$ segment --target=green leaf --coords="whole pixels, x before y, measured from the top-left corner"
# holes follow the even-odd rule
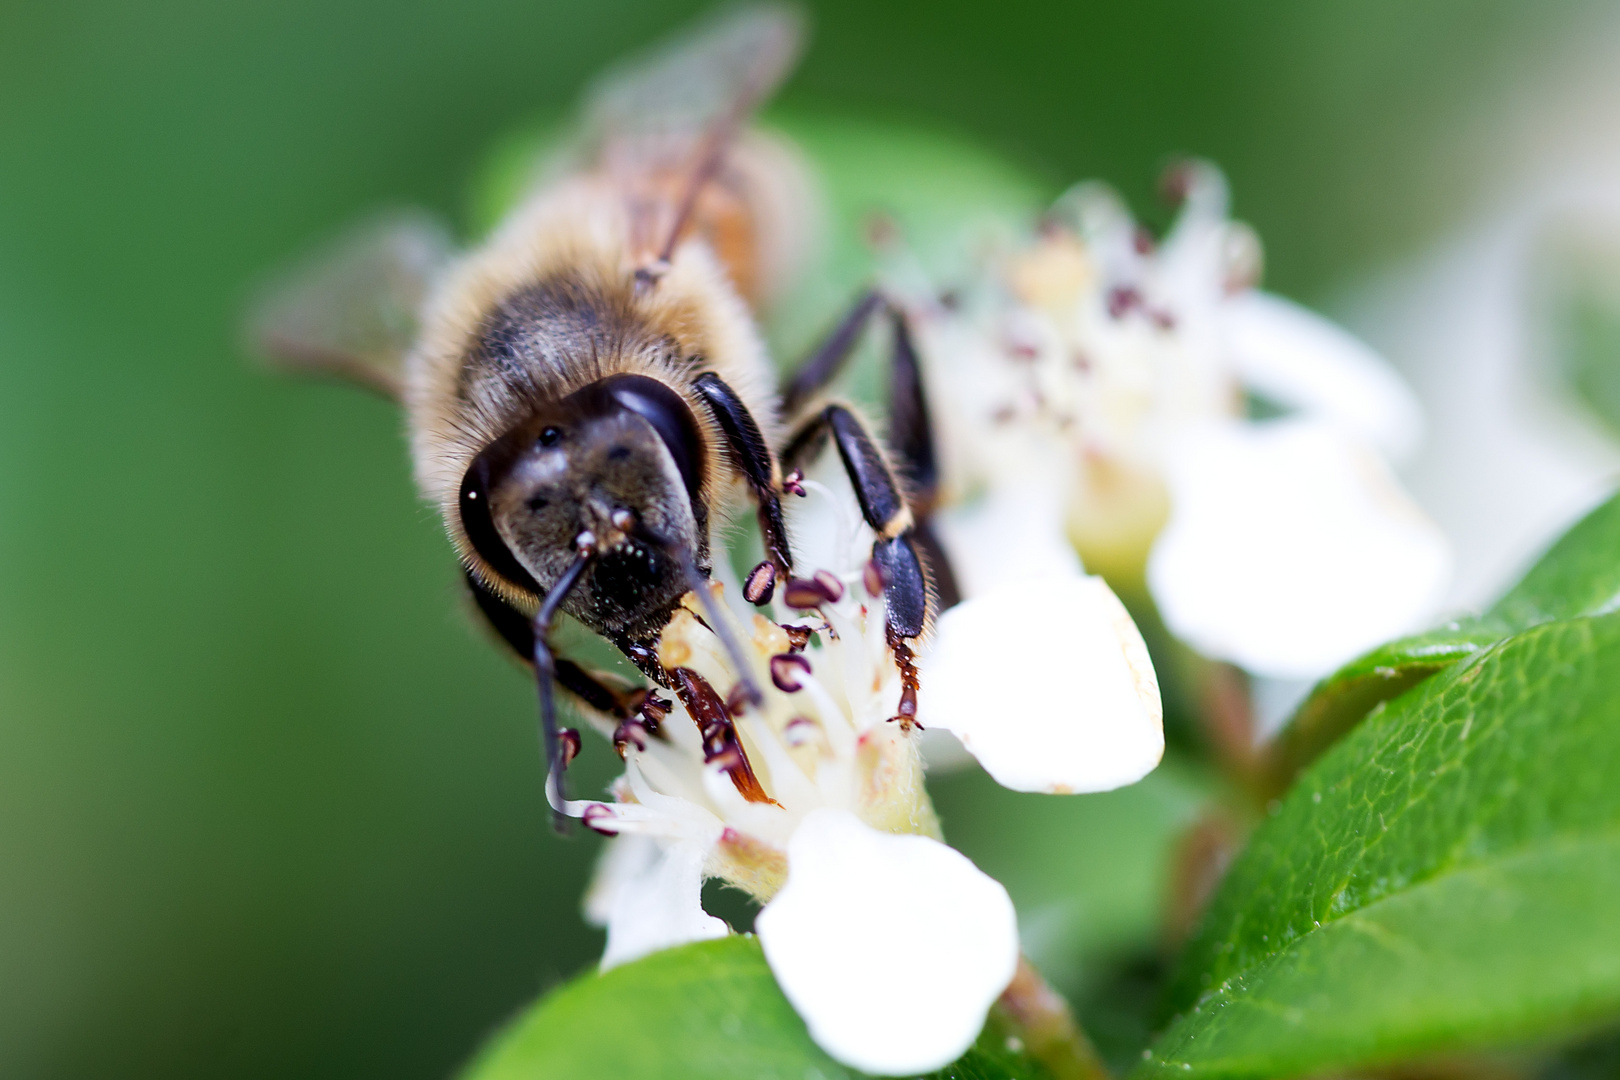
[[[863,1075],[837,1063],[812,1042],[803,1023],[778,989],[755,937],[733,936],[660,952],[602,974],[587,973],[547,995],[499,1032],[461,1075],[461,1080],[845,1080]],[[969,1054],[933,1076],[939,1080],[1041,1080],[1047,1073],[1016,1049],[998,1023],[991,1023]]]
[[[1517,585],[1486,614],[1518,630],[1547,621],[1601,614],[1620,608],[1620,495],[1613,496],[1590,512],[1544,554]]]
[[[1263,785],[1265,795],[1277,795],[1286,790],[1299,772],[1380,704],[1396,698],[1417,684],[1506,637],[1511,629],[1492,620],[1467,619],[1454,621],[1429,632],[1389,642],[1353,660],[1317,685],[1269,746]]]
[[[1298,771],[1384,701],[1393,700],[1418,683],[1514,633],[1550,621],[1604,613],[1620,607],[1620,498],[1618,494],[1597,507],[1543,554],[1518,584],[1481,617],[1458,620],[1428,632],[1385,644],[1352,661],[1317,685],[1273,743],[1267,780],[1271,793],[1284,791]]]
[[[1231,870],[1183,959],[1170,999],[1181,1013],[1136,1072],[1139,1077],[1284,1077],[1485,1045],[1555,1036],[1620,1013],[1620,920],[1613,916],[1620,889],[1620,633],[1620,613],[1541,625],[1479,653],[1377,712],[1305,773]]]

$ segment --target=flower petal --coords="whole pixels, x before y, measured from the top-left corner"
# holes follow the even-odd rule
[[[1024,578],[956,606],[940,616],[934,643],[923,658],[919,716],[924,726],[950,729],[998,782],[1014,790],[1065,793],[1109,790],[1136,781],[1153,769],[1163,754],[1162,712],[1156,677],[1140,634],[1122,605],[1101,578],[1069,575]]]
[[[988,1009],[1013,978],[1019,953],[1015,912],[1005,889],[956,851],[930,838],[879,833],[846,811],[823,809],[808,814],[790,842],[788,883],[757,917],[756,930],[777,981],[819,1045],[839,1061],[867,1072],[885,1075],[911,1075],[940,1068],[963,1054],[981,1031]]]
[[[602,971],[676,945],[725,936],[729,932],[726,923],[703,912],[701,901],[703,867],[710,846],[686,840],[670,841],[641,836],[623,836],[610,841],[586,899],[587,920],[607,926],[608,940],[601,962]]]
[[[1310,678],[1323,674],[1378,643],[1415,627],[1432,614],[1449,574],[1449,548],[1443,535],[1406,496],[1382,462],[1339,430],[1317,421],[1290,420],[1204,426],[1176,441],[1167,467],[1172,514],[1149,559],[1148,582],[1169,629],[1205,654],[1275,678]]]
[[[1422,434],[1423,418],[1416,396],[1387,362],[1363,342],[1334,323],[1282,297],[1252,290],[1229,298],[1223,307],[1228,348],[1240,382],[1280,404],[1336,424],[1397,461],[1414,450]]]

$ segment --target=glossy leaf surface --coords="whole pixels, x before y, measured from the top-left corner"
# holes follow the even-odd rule
[[[1268,783],[1274,792],[1283,791],[1296,773],[1380,703],[1396,698],[1416,684],[1516,632],[1549,621],[1603,613],[1620,606],[1620,495],[1601,503],[1543,554],[1518,584],[1482,616],[1454,621],[1431,631],[1387,643],[1354,660],[1318,684],[1274,742]]]
[[[603,974],[589,973],[552,992],[509,1024],[462,1074],[461,1080],[716,1080],[852,1080],[863,1075],[833,1061],[812,1042],[802,1022],[777,987],[756,939],[750,936],[733,936],[661,952]],[[974,1050],[932,1077],[936,1080],[1006,1080],[1047,1076],[1036,1063],[1019,1054],[992,1022]]]
[[[1620,882],[1620,663],[1620,613],[1538,626],[1478,654],[1377,712],[1306,772],[1233,867],[1185,956],[1171,996],[1180,1014],[1136,1072],[1141,1076],[1283,1077],[1515,1040],[1555,1036],[1620,1012],[1620,922],[1612,916]]]

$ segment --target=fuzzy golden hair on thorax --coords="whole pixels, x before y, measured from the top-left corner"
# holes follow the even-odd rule
[[[755,416],[767,438],[775,442],[778,424],[767,356],[750,313],[723,266],[702,238],[690,238],[677,246],[669,268],[651,287],[637,284],[627,214],[619,194],[580,177],[538,196],[515,213],[486,246],[467,257],[447,275],[429,304],[418,343],[408,361],[406,398],[417,482],[425,497],[438,506],[462,560],[477,571],[482,569],[466,538],[457,510],[460,482],[476,455],[528,417],[534,408],[610,375],[628,373],[652,376],[683,396],[704,433],[705,497],[720,521],[737,492],[715,480],[727,474],[717,456],[722,440],[710,413],[693,398],[690,385],[699,374],[711,370],[725,379]]]

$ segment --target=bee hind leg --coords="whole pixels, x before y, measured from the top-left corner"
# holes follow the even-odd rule
[[[799,366],[782,391],[782,410],[787,417],[793,418],[810,399],[827,386],[843,368],[875,313],[885,306],[884,296],[874,288],[862,294],[810,355]]]
[[[962,596],[949,559],[931,526],[938,495],[939,467],[921,367],[904,312],[893,304],[889,306],[892,328],[889,407],[889,442],[896,456],[899,470],[907,483],[909,502],[915,520],[913,538],[927,559],[940,611],[957,605]]]

